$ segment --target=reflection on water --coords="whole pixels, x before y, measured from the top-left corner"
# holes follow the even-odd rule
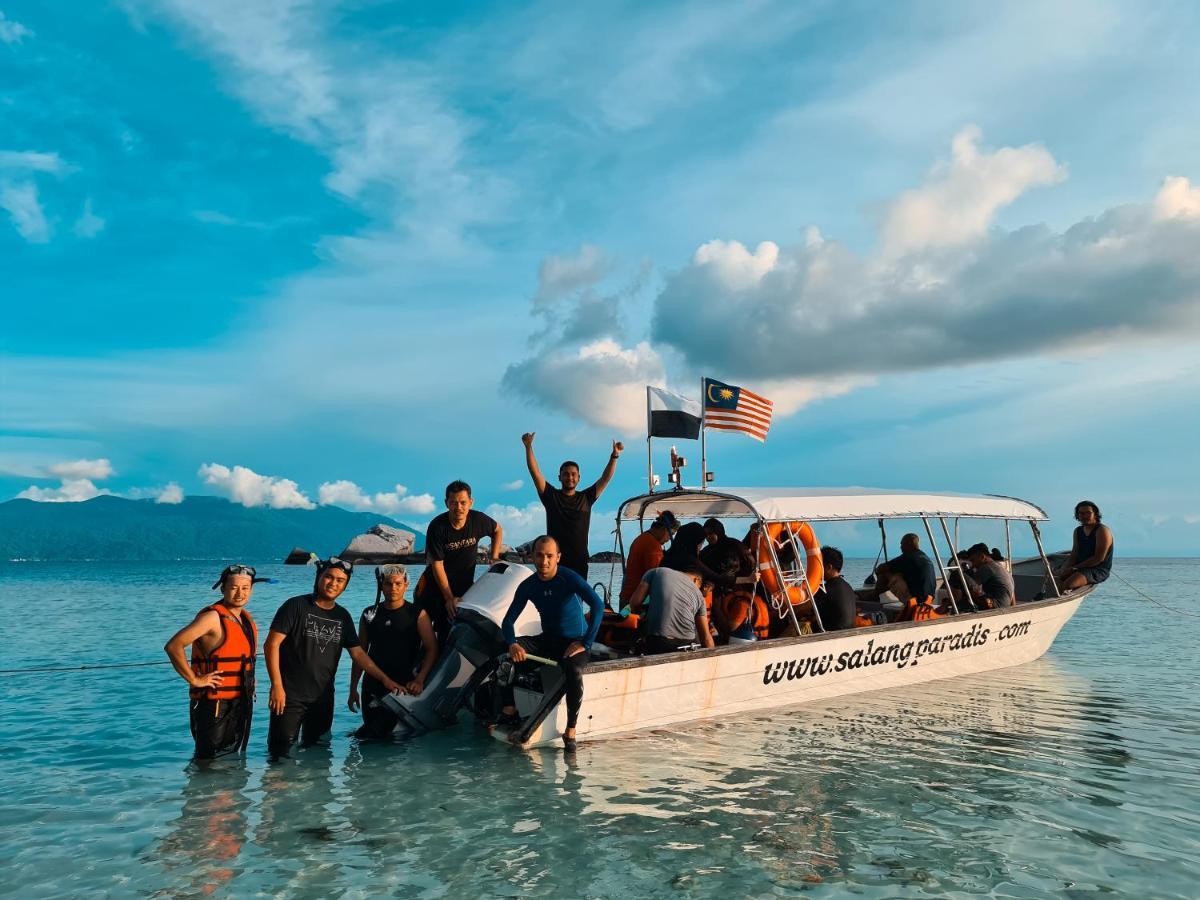
[[[407,744],[359,746],[349,735],[357,720],[341,707],[330,746],[307,748],[277,767],[265,763],[265,706],[247,758],[220,761],[205,772],[188,766],[186,691],[165,672],[139,671],[122,680],[130,702],[113,695],[95,675],[63,675],[48,694],[42,681],[1,681],[0,820],[5,836],[7,887],[30,897],[88,894],[237,897],[265,893],[293,896],[766,896],[846,892],[877,897],[980,893],[1001,896],[1081,896],[1104,892],[1192,898],[1200,875],[1200,827],[1194,800],[1200,787],[1200,700],[1179,686],[1194,684],[1195,626],[1126,616],[1118,635],[1108,618],[1125,599],[1115,592],[1085,606],[1046,659],[1010,670],[584,745],[571,758],[556,750],[514,751],[469,724]],[[145,644],[161,647],[163,629],[146,629]]]

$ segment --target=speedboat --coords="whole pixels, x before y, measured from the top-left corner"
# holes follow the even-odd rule
[[[670,510],[678,519],[742,520],[757,528],[759,568],[775,616],[794,623],[790,636],[652,655],[619,654],[598,644],[584,675],[584,700],[577,727],[577,741],[593,740],[716,717],[786,707],[866,691],[882,691],[1018,665],[1041,657],[1094,586],[1061,593],[1037,525],[1048,517],[1041,508],[1020,499],[991,495],[941,494],[858,488],[732,488],[719,491],[678,489],[638,495],[622,502],[617,514],[617,542],[624,560],[623,529],[641,530],[661,512]],[[879,525],[886,557],[887,523],[920,522],[943,589],[967,582],[957,560],[959,524],[986,521],[1003,524],[1011,561],[1011,527],[1023,523],[1030,527],[1039,555],[1019,562],[1008,562],[1015,584],[1015,602],[1011,607],[983,610],[961,609],[948,589],[942,615],[908,621],[885,621],[875,589],[858,590],[861,628],[825,632],[812,599],[815,555],[819,560],[818,534],[823,523],[875,521]],[[566,726],[563,679],[553,664],[515,670],[506,664],[499,627],[517,586],[534,572],[520,564],[498,563],[467,592],[446,648],[421,697],[390,696],[386,703],[398,716],[402,733],[416,734],[450,724],[465,707],[485,722],[495,714],[499,682],[511,681],[521,725],[494,735],[525,748],[556,744]],[[528,607],[517,625],[517,635],[538,633],[539,623]]]

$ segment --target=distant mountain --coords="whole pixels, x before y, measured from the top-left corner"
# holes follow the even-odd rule
[[[379,522],[414,532],[418,551],[424,547],[423,531],[376,513],[353,512],[325,505],[311,510],[248,508],[217,497],[189,496],[180,504],[160,504],[153,501],[101,496],[83,503],[49,503],[18,499],[0,503],[0,560],[24,559],[61,561],[91,559],[134,560],[235,559],[249,563],[282,561],[293,547],[302,547],[324,556],[340,552],[356,536]]]

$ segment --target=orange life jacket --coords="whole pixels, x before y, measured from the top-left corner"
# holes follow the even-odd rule
[[[232,700],[243,696],[247,689],[252,690],[258,632],[256,624],[248,612],[244,611],[240,618],[234,615],[222,604],[218,603],[205,608],[202,612],[212,610],[217,612],[222,626],[222,639],[213,650],[206,653],[198,640],[191,645],[191,666],[196,675],[205,675],[215,671],[223,676],[220,687],[194,688],[190,691],[192,698],[203,697],[214,700]]]
[[[895,621],[919,621],[942,617],[941,613],[937,612],[933,605],[932,597],[927,597],[920,602],[915,598],[909,598],[906,606]]]
[[[721,618],[721,626],[732,632],[741,627],[745,620],[748,611],[752,608],[751,626],[758,640],[765,640],[769,637],[770,617],[769,607],[762,598],[746,590],[735,589],[722,597],[717,602]]]

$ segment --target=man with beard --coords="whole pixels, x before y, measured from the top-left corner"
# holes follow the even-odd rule
[[[272,684],[269,701],[271,714],[267,749],[272,760],[287,756],[299,736],[302,746],[312,746],[330,731],[334,715],[334,680],[342,649],[346,648],[355,663],[390,692],[400,692],[401,686],[378,667],[361,647],[352,618],[347,610],[336,602],[348,584],[353,568],[351,564],[336,557],[318,562],[313,592],[288,599],[276,612],[264,645],[264,656]]]

